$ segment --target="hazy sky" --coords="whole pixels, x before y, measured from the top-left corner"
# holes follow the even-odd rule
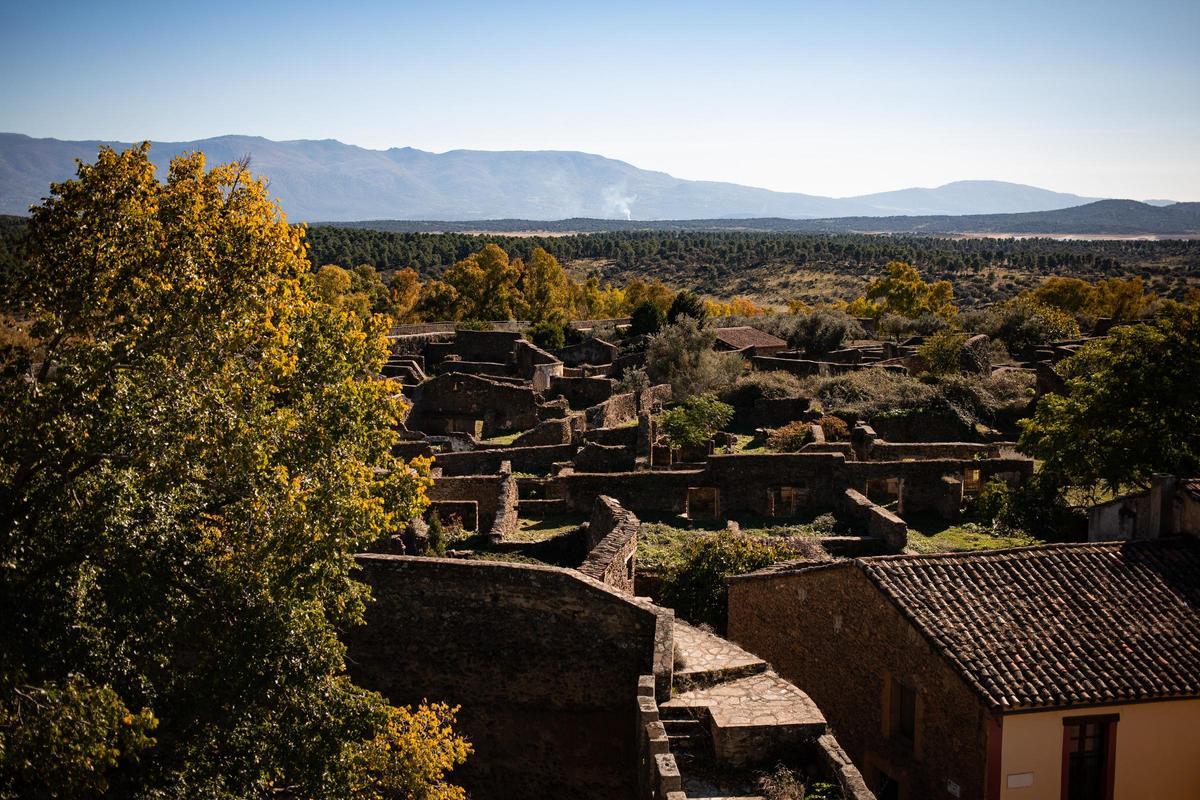
[[[725,180],[774,189],[840,196],[974,178],[1009,180],[1093,196],[1200,200],[1200,0],[1117,2],[724,2],[482,3],[436,2],[70,2],[6,0],[0,6],[0,130],[63,138],[187,140],[228,133],[256,134],[275,139],[332,138],[370,148],[572,149],[598,153],[685,178]]]

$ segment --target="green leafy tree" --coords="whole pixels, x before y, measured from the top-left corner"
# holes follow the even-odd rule
[[[743,369],[742,359],[734,354],[716,352],[712,349],[716,334],[712,330],[704,328],[692,317],[684,317],[676,324],[668,326],[651,338],[647,351],[646,372],[654,383],[670,383],[675,399],[683,400],[694,395],[720,391],[739,377]]]
[[[665,321],[665,316],[662,310],[653,301],[645,300],[634,307],[631,313],[630,331],[631,335],[651,335],[660,331]]]
[[[888,313],[915,319],[927,313],[945,319],[952,319],[958,311],[953,304],[953,289],[950,283],[944,280],[928,284],[911,264],[893,260],[886,265],[884,276],[870,281],[864,297],[859,298],[851,304],[848,310],[855,316],[873,316],[878,318]]]
[[[729,423],[733,415],[733,407],[718,400],[711,393],[689,397],[679,405],[667,411],[662,415],[660,423],[661,429],[673,446],[697,445],[705,443]]]
[[[1118,328],[1107,338],[1090,342],[1058,366],[1067,383],[1067,395],[1048,394],[1041,399],[1032,418],[1022,422],[1021,449],[1044,461],[1043,472],[1064,484],[1119,492],[1125,488],[1144,486],[1155,471],[1189,476],[1200,470],[1200,323],[1200,310],[1182,305],[1176,313],[1163,316],[1151,323]]]
[[[236,164],[206,169],[202,153],[176,158],[161,184],[144,145],[121,153],[105,148],[32,213],[28,267],[0,295],[0,305],[25,323],[24,338],[8,338],[0,353],[0,669],[0,797],[87,797],[109,790],[123,796],[262,797],[275,794],[334,798],[378,790],[409,797],[460,797],[442,776],[466,755],[466,744],[449,730],[453,708],[398,711],[348,680],[336,631],[361,623],[368,589],[352,579],[353,553],[398,529],[427,506],[428,461],[402,462],[389,455],[402,402],[378,374],[388,352],[382,318],[362,317],[327,304],[308,275],[302,228],[289,226],[261,183]],[[423,722],[431,713],[440,721],[433,737]]]

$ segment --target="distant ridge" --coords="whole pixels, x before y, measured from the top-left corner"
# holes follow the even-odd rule
[[[429,221],[383,220],[322,223],[334,226],[404,233],[439,232],[587,233],[592,232],[650,230],[685,231],[738,231],[816,233],[879,233],[936,235],[991,234],[1153,236],[1200,236],[1200,203],[1176,203],[1160,206],[1129,200],[1103,200],[1065,209],[1015,214],[852,217],[801,220],[776,218],[671,220],[637,221],[578,218],[551,221],[519,219],[467,221]]]
[[[269,177],[271,188],[292,220],[490,220],[502,218],[553,220],[572,218],[659,220],[870,217],[1015,213],[1061,209],[1085,204],[1093,199],[1000,181],[960,181],[933,188],[913,188],[854,197],[835,198],[773,191],[729,183],[684,180],[601,156],[571,151],[451,151],[439,154],[408,148],[371,150],[331,140],[272,141],[261,137],[232,135],[186,142],[156,142],[150,155],[163,173],[171,157],[190,150],[204,150],[211,163],[226,162],[250,155],[252,171]],[[98,146],[127,147],[129,143],[40,139],[14,133],[0,133],[0,213],[21,214],[47,194],[50,183],[73,176],[75,159],[94,160]]]

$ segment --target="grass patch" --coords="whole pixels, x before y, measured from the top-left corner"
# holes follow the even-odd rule
[[[520,519],[518,529],[508,538],[515,541],[530,542],[543,541],[573,530],[582,524],[587,518],[576,515],[563,515],[561,516],[551,516],[539,519]]]
[[[480,444],[487,446],[501,446],[513,444],[517,438],[525,432],[521,431],[501,436],[493,437],[489,439],[482,440]]]
[[[638,568],[649,571],[664,572],[681,564],[684,545],[694,537],[726,528],[724,522],[690,520],[684,516],[643,517],[638,540]],[[812,539],[833,534],[838,525],[831,515],[827,514],[806,520],[790,520],[784,523],[777,519],[747,515],[734,518],[738,523],[743,534],[786,544],[786,539]]]
[[[908,548],[918,553],[963,552],[983,551],[1037,545],[1045,543],[1021,531],[993,532],[990,527],[973,522],[952,524],[935,517],[924,517],[913,522],[908,532]]]

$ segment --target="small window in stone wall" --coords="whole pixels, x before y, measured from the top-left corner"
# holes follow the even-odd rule
[[[634,579],[635,566],[634,568],[634,557],[632,554],[626,559],[625,563],[626,577],[628,581],[632,582]]]
[[[907,745],[911,749],[915,746],[917,731],[917,707],[918,699],[916,690],[900,681],[892,678],[888,712],[889,728],[889,736],[897,741]]]

